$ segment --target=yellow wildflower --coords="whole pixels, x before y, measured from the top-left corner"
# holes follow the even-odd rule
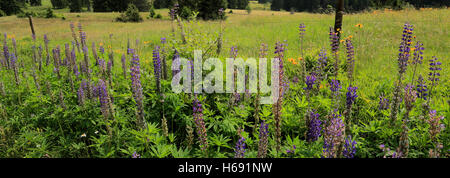
[[[363,28],[363,25],[359,23],[360,24],[356,24],[355,27],[362,28]]]

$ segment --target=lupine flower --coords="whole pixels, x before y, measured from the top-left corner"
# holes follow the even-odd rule
[[[296,150],[296,146],[294,144],[292,150],[291,149],[287,149],[286,152],[287,154],[291,154],[294,155]]]
[[[86,43],[87,36],[85,32],[80,32],[80,36],[82,47],[86,47],[86,45],[87,41]]]
[[[418,85],[416,86],[417,96],[419,98],[423,98],[421,99],[427,100],[427,94],[428,96],[427,90],[428,92],[427,85],[425,83],[423,78],[422,75],[419,75],[418,80]]]
[[[262,43],[260,47],[260,51],[259,56],[261,58],[265,58],[267,56],[268,46],[267,44]]]
[[[61,108],[67,109],[66,108],[64,101],[64,96],[62,90],[60,90],[59,95],[60,104]]]
[[[103,45],[100,45],[99,49],[100,53],[104,54],[105,53],[105,49],[104,49]]]
[[[80,46],[78,41],[77,38],[75,31],[75,27],[73,22],[71,22],[70,25],[71,30],[72,34],[72,36],[76,44],[78,51],[80,51]]]
[[[96,65],[100,64],[99,63],[98,59],[99,60],[96,50],[96,46],[94,41],[92,44],[92,50],[94,58],[96,62]]]
[[[430,136],[432,141],[437,141],[437,138],[440,132],[445,129],[445,128],[444,124],[440,124],[440,121],[444,119],[444,117],[442,116],[437,116],[437,114],[436,110],[431,110],[429,113],[429,118],[425,121],[430,125],[429,130]]]
[[[110,108],[109,97],[107,89],[105,82],[101,79],[99,79],[98,85],[97,87],[98,91],[98,95],[100,103],[102,113],[105,118],[109,118],[110,114],[109,112]]]
[[[47,56],[46,57],[46,66],[48,66],[50,58],[49,47],[48,48],[49,40],[47,36],[47,34],[44,34],[44,42]]]
[[[84,105],[85,96],[84,93],[83,86],[82,83],[77,92],[78,101],[80,106],[83,105]]]
[[[379,102],[379,109],[381,110],[385,110],[389,109],[389,99],[382,97],[384,96],[379,96],[380,101]]]
[[[136,151],[132,154],[132,158],[141,158],[141,155],[136,153]]]
[[[236,92],[238,91],[236,90],[234,90],[230,100],[232,105],[239,102],[240,100],[240,94]],[[238,50],[236,46],[232,46],[230,49],[230,58],[236,60],[238,54]],[[233,88],[236,87],[237,73],[237,69],[234,69],[233,67]]]
[[[203,117],[203,111],[201,102],[196,98],[195,97],[193,104],[193,116],[196,127],[197,134],[199,138],[200,147],[202,151],[206,152],[206,150],[208,147],[207,136],[205,124]]]
[[[3,53],[5,60],[4,62],[3,60],[4,66],[4,67],[9,68],[10,68],[10,58],[9,60],[10,55],[9,50],[7,45],[6,36],[6,32],[5,34],[5,40],[3,46]]]
[[[275,123],[276,139],[277,146],[276,147],[277,151],[280,152],[281,148],[281,129],[282,101],[283,101],[282,97],[284,89],[283,88],[283,80],[284,76],[283,65],[283,61],[286,43],[277,42],[275,48],[275,53],[276,57],[279,61],[279,83],[280,81],[278,92],[279,92],[278,99],[274,105],[273,103],[273,110]]]
[[[126,61],[126,57],[124,53],[121,58],[122,66],[123,73],[125,80],[127,77],[126,78],[127,73],[126,75],[127,70]]]
[[[309,114],[309,122],[307,135],[307,139],[309,142],[313,142],[317,140],[321,135],[321,126],[322,122],[319,118],[319,113],[316,113],[312,111]]]
[[[413,26],[409,24],[405,24],[404,27],[402,37],[402,41],[399,48],[399,55],[398,59],[399,71],[400,77],[405,72],[407,67],[410,55],[410,50],[411,42],[412,38]]]
[[[155,79],[156,83],[157,91],[159,94],[161,91],[161,82],[160,84],[161,76],[161,63],[160,54],[159,52],[160,48],[161,47],[157,46],[156,47],[153,51],[153,63]]]
[[[220,8],[218,11],[219,16],[223,16],[224,14],[224,8]]]
[[[413,59],[411,63],[414,65],[415,64],[422,64],[423,58],[423,49],[424,51],[423,42],[422,44],[419,40],[414,47]]]
[[[107,63],[107,73],[111,80],[112,74],[112,62],[110,59]]]
[[[356,90],[359,88],[350,86],[349,88],[348,86],[348,92],[346,94],[346,101],[347,107],[348,107],[354,103],[356,98],[359,96],[356,94]]]
[[[337,95],[339,91],[342,87],[340,84],[339,80],[335,80],[333,79],[330,84],[330,90],[336,95]]]
[[[245,147],[246,147],[245,142],[245,138],[243,137],[241,137],[238,141],[235,148],[235,158],[244,158],[245,152],[246,152]]]
[[[139,61],[140,61],[139,57],[135,54],[134,53],[132,60],[132,64],[130,69],[131,71],[131,80],[132,82],[131,86],[134,98],[136,103],[138,115],[137,114],[138,118],[137,123],[139,127],[143,128],[145,123],[144,124],[144,119],[143,100],[143,93],[141,81],[140,76],[141,78],[140,71],[140,65]]]
[[[172,60],[173,65],[177,66],[178,65],[179,67],[180,63],[180,56],[177,50],[175,50],[174,53]],[[179,69],[177,70],[172,70],[172,76],[176,76],[176,73],[177,75],[180,71]]]
[[[267,125],[263,119],[260,125],[259,134],[258,155],[257,158],[265,158],[267,153],[268,141],[268,133],[269,135],[268,127],[268,123]]]
[[[407,110],[410,111],[414,105],[413,104],[417,98],[417,94],[415,90],[414,90],[412,85],[407,84],[405,88],[405,105]]]
[[[434,55],[430,61],[430,66],[429,70],[430,70],[429,74],[429,78],[428,78],[431,84],[431,86],[436,86],[438,81],[439,81],[440,74],[439,71],[442,70],[440,67],[442,63],[438,61],[438,60]]]
[[[307,87],[303,89],[308,90],[312,90],[316,80],[316,77],[313,75],[308,75],[310,76],[306,76],[306,83]]]
[[[337,115],[334,111],[331,118],[328,122],[330,123],[325,123],[325,125],[327,125],[324,129],[324,144],[323,148],[324,156],[328,158],[336,158],[338,154],[338,150],[339,145],[341,145],[343,141],[343,133],[345,129],[345,126],[341,118],[341,115]]]
[[[303,39],[305,34],[306,28],[305,24],[303,23],[302,22],[299,26],[299,35],[300,39]]]
[[[355,145],[358,143],[356,141],[352,141],[352,137],[350,136],[348,136],[348,137],[345,141],[343,153],[343,156],[346,158],[354,158],[356,151]]]
[[[14,72],[15,82],[17,87],[18,87],[20,82],[19,79],[18,68],[16,64],[17,59],[16,58],[15,54],[13,53],[11,53],[10,56],[11,61],[9,62],[11,63],[10,66],[11,68]]]
[[[169,14],[172,20],[172,22],[175,18],[178,10],[179,5],[177,4],[176,3],[172,9],[171,8]]]
[[[353,81],[353,77],[354,65],[354,48],[350,39],[346,39],[347,58],[347,70],[348,78],[352,81]]]
[[[336,33],[332,27],[330,27],[330,34],[329,32],[330,37],[329,37],[331,44],[331,49],[335,57],[334,70],[334,75],[337,76],[338,74],[339,68],[338,70],[339,64],[338,54],[339,48],[339,37],[337,31]]]
[[[315,73],[319,80],[318,84],[319,83],[325,78],[325,76],[324,72],[327,65],[327,54],[325,49],[323,48],[322,48],[319,54],[319,56]]]
[[[16,54],[17,57],[18,52],[17,54],[17,50],[16,41],[14,37],[10,40],[12,40],[12,44],[14,49],[14,53]]]

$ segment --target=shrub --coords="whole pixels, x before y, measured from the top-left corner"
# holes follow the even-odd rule
[[[41,0],[30,0],[29,2],[31,6],[41,6],[42,4]]]
[[[66,0],[51,0],[51,5],[52,3],[53,8],[58,9],[62,9],[67,7],[68,5],[68,1]]]
[[[142,17],[140,16],[139,11],[135,5],[133,4],[129,4],[127,10],[118,17],[117,16],[116,21],[123,22],[139,22],[143,21]]]
[[[18,18],[27,18],[28,16],[37,17],[38,17],[38,13],[37,15],[36,13],[32,11],[27,11],[29,12],[22,12],[18,14],[17,15]]]
[[[192,14],[192,13],[191,9],[185,6],[184,6],[179,14],[180,17],[184,19],[188,19]]]
[[[6,16],[6,13],[4,12],[0,9],[0,17]]]
[[[149,11],[149,16],[150,18],[154,18],[156,14],[155,10],[153,6],[152,5]]]
[[[56,17],[54,14],[52,9],[51,8],[47,8],[47,10],[44,17],[47,18],[52,18]]]
[[[82,1],[80,0],[70,0],[69,6],[70,10],[70,12],[81,12],[82,10]]]
[[[250,14],[252,10],[249,5],[248,7],[247,5],[246,10],[248,14]]]
[[[162,19],[162,15],[158,13],[158,14],[155,15],[155,18],[158,19]]]

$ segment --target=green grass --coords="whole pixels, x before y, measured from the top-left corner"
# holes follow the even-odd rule
[[[358,83],[370,85],[374,82],[388,80],[397,73],[396,61],[403,24],[407,22],[414,25],[414,33],[418,40],[424,43],[425,50],[424,59],[427,60],[434,56],[438,57],[443,63],[442,67],[447,69],[449,64],[450,38],[449,32],[450,24],[448,17],[450,13],[450,9],[437,9],[421,11],[414,10],[394,11],[377,11],[368,13],[344,15],[343,37],[352,35],[356,52],[356,75]],[[306,56],[316,57],[321,47],[329,49],[328,31],[334,22],[334,15],[303,13],[296,13],[292,15],[288,12],[260,11],[255,9],[249,16],[245,10],[233,10],[224,24],[225,30],[223,37],[224,41],[224,50],[228,51],[231,46],[237,46],[239,50],[239,56],[246,57],[257,57],[260,43],[267,43],[272,52],[275,42],[287,40],[288,47],[286,58],[299,58],[300,52],[298,34],[298,27],[299,23],[305,23],[307,27],[305,46]],[[66,20],[58,18],[51,19],[35,18],[34,22],[37,36],[42,38],[43,34],[48,34],[51,40],[50,47],[71,40],[71,35],[69,26],[70,22],[81,22],[88,37],[88,43],[109,41],[109,33],[114,34],[113,43],[113,49],[125,50],[127,39],[138,39],[142,42],[150,42],[149,47],[159,43],[160,37],[169,37],[171,26],[167,9],[156,10],[163,15],[163,20],[151,19],[146,19],[141,23],[120,23],[113,21],[120,13],[54,13],[59,16],[64,15]],[[30,36],[29,24],[26,18],[22,19],[12,16],[0,18],[0,32],[15,35],[19,44]],[[206,22],[200,21],[198,25],[192,28],[210,33],[216,33],[219,29],[219,22]],[[151,56],[151,49],[142,51],[145,57]],[[449,78],[449,72],[445,70],[440,74],[445,78]],[[227,57],[228,52],[223,52],[221,58]],[[354,27],[357,24],[363,24],[363,28]],[[140,13],[145,18],[149,13]],[[422,71],[426,70],[427,66],[423,65]],[[341,53],[341,62],[345,56]]]

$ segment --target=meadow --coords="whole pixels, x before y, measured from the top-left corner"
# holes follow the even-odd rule
[[[324,157],[407,157],[414,158],[450,156],[450,113],[448,60],[450,56],[449,9],[409,9],[394,11],[388,9],[345,15],[343,24],[339,51],[333,51],[330,45],[330,27],[334,25],[334,15],[267,11],[262,7],[258,7],[249,14],[244,10],[233,10],[225,21],[171,21],[168,9],[156,10],[163,15],[163,19],[145,19],[140,23],[127,23],[113,22],[120,13],[69,13],[65,10],[56,10],[57,19],[33,18],[36,40],[31,35],[28,19],[12,16],[0,18],[0,32],[6,35],[1,44],[3,59],[5,46],[9,46],[9,53],[15,53],[17,59],[15,69],[1,68],[0,127],[0,157],[142,157],[146,158],[187,157],[271,157],[319,158]],[[267,58],[277,57],[280,47],[278,42],[283,43],[284,81],[283,101],[278,105],[257,105],[259,95],[244,95],[230,105],[230,100],[236,100],[229,94],[175,94],[170,90],[171,63],[176,51],[183,57],[192,58],[194,48],[207,51],[207,57],[230,58],[230,49],[237,49],[237,56],[244,58],[259,58],[261,43],[267,44]],[[391,120],[399,72],[399,50],[405,23],[413,25],[411,49],[420,41],[423,45],[423,62],[417,65],[409,64],[399,87],[404,94],[400,94],[396,119]],[[441,62],[439,80],[433,87],[428,82],[429,98],[407,98],[409,90],[403,91],[406,84],[415,83],[420,73],[427,83],[430,70],[429,61],[435,57]],[[82,41],[81,32],[85,32],[91,73],[81,71],[87,55],[81,50],[77,50],[74,40]],[[169,78],[161,80],[154,64],[160,57],[167,62]],[[354,49],[354,70],[351,78],[347,74],[349,70],[347,38]],[[80,90],[87,82],[100,94],[80,97]],[[357,87],[356,96],[350,103],[350,112],[348,112],[348,88],[350,84]],[[311,124],[314,119],[320,119],[318,135],[311,139]],[[323,58],[326,52],[328,63],[321,69],[324,74],[313,74]],[[216,51],[216,41],[222,31],[223,45],[219,55]],[[338,76],[334,77],[334,63],[336,56],[340,58]],[[332,124],[338,117],[345,125],[345,131]],[[44,35],[48,38],[49,64],[45,62],[46,53]],[[386,97],[391,107],[384,108],[379,105],[384,102],[380,97]],[[136,90],[136,69],[142,94],[139,102],[139,86]],[[299,35],[299,24],[306,25],[304,35]],[[33,57],[40,45],[43,51],[41,57]],[[141,128],[139,121],[141,113],[146,124]],[[71,71],[78,64],[81,75]],[[332,90],[338,80],[342,89]],[[312,75],[318,78],[310,87]],[[187,43],[180,41],[184,32]],[[123,65],[121,56],[125,56],[125,72]],[[61,51],[52,52],[58,45]],[[416,56],[410,51],[411,60]],[[433,110],[437,112],[433,115],[428,113]],[[331,132],[340,132],[333,137]],[[330,141],[337,144],[330,147]],[[75,26],[72,34],[71,23]],[[149,13],[141,13],[144,18]],[[414,85],[414,93],[419,93]],[[65,44],[69,45],[65,52]]]

